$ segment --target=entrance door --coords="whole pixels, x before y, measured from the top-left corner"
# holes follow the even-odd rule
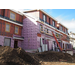
[[[9,38],[5,38],[4,41],[4,46],[11,46],[11,39]]]
[[[18,46],[18,41],[15,40],[14,43],[14,48],[17,48]]]

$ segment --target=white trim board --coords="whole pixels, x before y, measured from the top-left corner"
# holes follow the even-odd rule
[[[0,18],[0,19],[11,23],[21,26],[23,26],[23,24],[21,24],[8,20],[1,17]]]
[[[15,37],[13,35],[13,39],[24,40],[23,38]]]

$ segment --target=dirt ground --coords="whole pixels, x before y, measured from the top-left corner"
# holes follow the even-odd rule
[[[25,52],[22,48],[12,48],[7,46],[3,46],[1,47],[0,48],[0,65],[75,65],[75,53],[72,57],[70,54],[59,52],[48,51],[39,53],[29,53]]]
[[[41,65],[75,65],[75,63],[71,63],[65,62],[42,62]]]

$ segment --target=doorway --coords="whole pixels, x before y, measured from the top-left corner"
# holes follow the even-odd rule
[[[16,39],[14,42],[14,48],[18,48],[18,41]]]
[[[63,49],[65,49],[64,44],[63,42]]]

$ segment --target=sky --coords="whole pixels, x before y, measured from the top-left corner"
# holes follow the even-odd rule
[[[70,31],[74,33],[75,33],[75,9],[43,9],[43,10],[53,17],[60,23],[67,27],[69,29],[68,32],[70,32]],[[33,10],[31,9],[16,9],[22,12],[26,10]]]

